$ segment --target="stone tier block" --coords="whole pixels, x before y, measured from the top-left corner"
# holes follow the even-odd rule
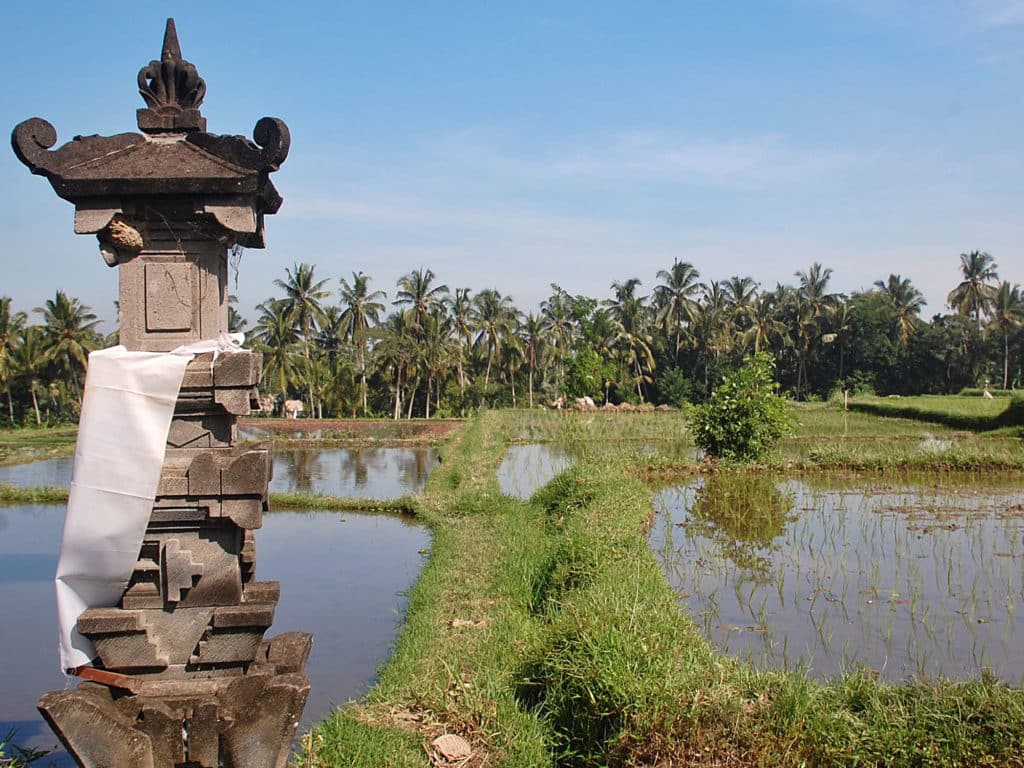
[[[263,642],[246,676],[185,681],[142,679],[134,695],[92,683],[82,683],[77,689],[48,693],[39,701],[39,709],[67,749],[83,768],[186,766],[190,768],[250,768],[254,766],[285,768],[299,717],[309,693],[309,680],[302,674],[311,646],[311,636],[304,633],[287,633]]]
[[[184,667],[186,672],[212,665],[232,665],[240,668],[256,660],[264,634],[272,623],[276,602],[248,602],[236,605],[195,608],[179,608],[171,612],[160,610],[127,610],[115,608],[97,608],[86,610],[78,619],[77,630],[92,641],[103,668],[122,672],[158,674],[173,667]]]

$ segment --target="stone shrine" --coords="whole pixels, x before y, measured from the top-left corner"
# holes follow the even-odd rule
[[[93,665],[73,670],[84,679],[76,689],[47,693],[37,706],[73,757],[82,767],[196,768],[285,766],[310,684],[304,673],[312,636],[295,632],[264,640],[279,597],[279,584],[255,580],[255,532],[266,509],[272,464],[269,446],[237,446],[236,419],[259,408],[260,354],[245,350],[197,354],[186,368],[170,428],[159,485],[135,568],[117,606],[88,608],[78,619],[76,630],[92,642],[98,655]],[[137,83],[147,106],[136,113],[140,133],[77,137],[55,150],[56,129],[37,117],[17,125],[11,138],[15,153],[34,173],[47,177],[57,194],[75,205],[75,232],[96,235],[106,264],[119,267],[119,340],[128,350],[164,352],[227,332],[228,251],[233,247],[262,248],[264,215],[275,213],[283,201],[269,179],[288,155],[290,136],[282,120],[264,117],[256,123],[253,139],[208,133],[200,109],[206,86],[193,65],[182,58],[173,20],[168,19],[161,58],[140,70]]]

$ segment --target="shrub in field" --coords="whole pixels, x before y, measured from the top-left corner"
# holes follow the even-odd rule
[[[757,353],[747,359],[740,368],[726,375],[722,384],[715,389],[708,401],[692,410],[691,425],[695,441],[708,455],[734,461],[752,461],[764,455],[790,429],[786,400],[777,393],[778,385],[773,379],[774,363],[771,357],[764,353]]]

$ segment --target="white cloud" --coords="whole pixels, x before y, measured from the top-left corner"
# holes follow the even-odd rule
[[[987,0],[980,4],[983,22],[987,26],[993,27],[1010,26],[1024,24],[1024,0]]]
[[[662,132],[636,131],[617,136],[606,142],[570,153],[566,157],[552,161],[549,167],[553,174],[569,176],[614,177],[641,177],[699,184],[728,185],[762,185],[793,182],[829,174],[850,165],[856,159],[852,153],[838,150],[794,147],[781,135],[763,135],[725,140],[694,140]]]

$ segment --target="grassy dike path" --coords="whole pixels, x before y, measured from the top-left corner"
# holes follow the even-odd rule
[[[1024,692],[988,678],[965,683],[888,685],[863,672],[823,685],[796,673],[758,672],[713,650],[703,639],[692,620],[681,611],[646,542],[652,495],[627,460],[606,457],[575,466],[526,503],[500,495],[494,473],[505,449],[501,413],[487,413],[463,426],[447,445],[423,495],[410,500],[416,514],[433,532],[432,554],[409,597],[405,627],[371,694],[325,720],[306,739],[299,766],[652,766],[1024,766]],[[443,733],[461,734],[473,748],[468,759],[448,763],[430,747],[431,740]]]

